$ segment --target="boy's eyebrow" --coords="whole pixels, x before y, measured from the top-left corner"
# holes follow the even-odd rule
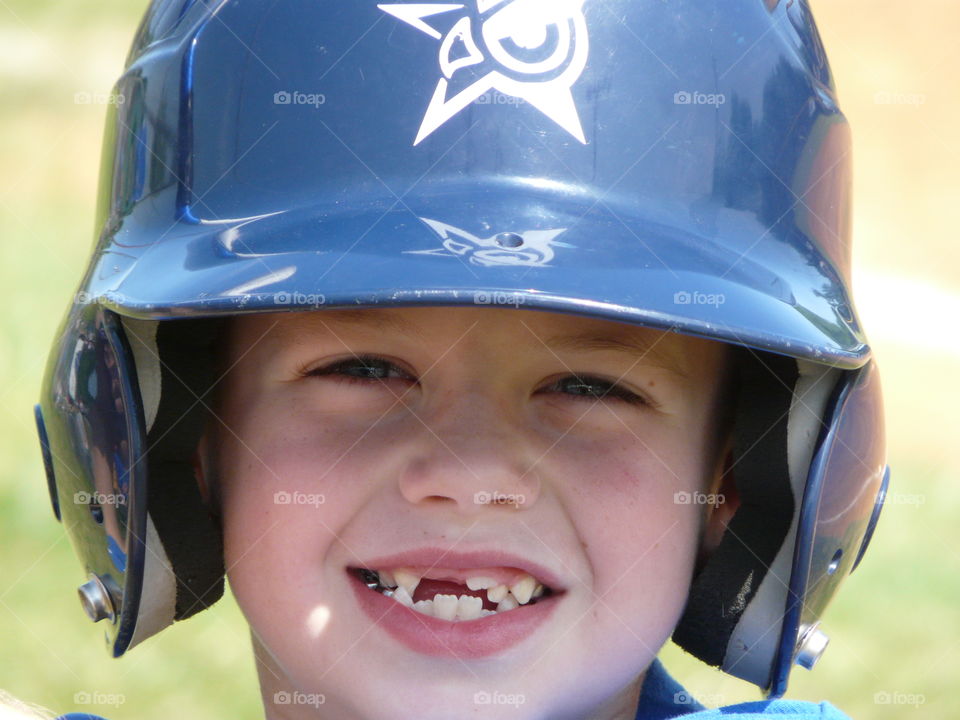
[[[634,335],[626,334],[611,335],[589,331],[579,333],[554,335],[542,341],[551,349],[574,351],[609,351],[623,353],[646,364],[663,368],[676,374],[683,378],[688,378],[680,355],[658,339],[650,340]]]
[[[421,341],[425,338],[416,326],[401,315],[385,308],[372,313],[369,309],[342,309],[338,308],[311,314],[318,323],[332,322],[337,323],[345,323],[353,325],[365,325],[378,330],[388,328],[403,334],[409,335]]]
[[[685,379],[688,375],[681,357],[665,343],[660,342],[660,336],[651,340],[626,332],[608,334],[591,330],[580,332],[555,334],[545,338],[536,335],[537,339],[551,350],[564,351],[598,351],[617,352],[628,355],[632,359],[668,370]],[[369,326],[375,329],[388,328],[423,341],[424,337],[417,326],[399,314],[385,308],[372,314],[369,309],[336,309],[324,318],[324,313],[316,313],[317,320],[331,321]]]

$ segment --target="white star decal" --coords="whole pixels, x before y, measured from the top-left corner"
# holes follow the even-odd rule
[[[476,12],[463,3],[394,3],[377,5],[380,9],[440,42],[439,63],[441,74],[413,145],[417,144],[478,98],[492,90],[526,101],[541,111],[582,143],[586,142],[571,89],[585,67],[589,48],[585,18],[582,11],[583,0],[475,0]],[[472,66],[488,72],[448,98],[448,88],[456,72]],[[460,10],[461,15],[445,34],[426,20]]]

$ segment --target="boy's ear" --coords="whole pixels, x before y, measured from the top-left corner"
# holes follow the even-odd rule
[[[707,516],[700,550],[701,560],[704,560],[712,554],[719,544],[732,518],[741,503],[735,483],[732,436],[726,443],[715,470],[709,493],[714,496],[715,502],[707,505]]]

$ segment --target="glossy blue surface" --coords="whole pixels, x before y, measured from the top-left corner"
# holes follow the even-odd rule
[[[49,434],[49,450],[55,462],[59,515],[84,567],[77,584],[86,580],[89,573],[96,573],[111,591],[114,605],[121,610],[105,628],[114,656],[121,655],[131,640],[137,615],[144,562],[146,518],[146,467],[143,421],[135,370],[117,315],[95,304],[87,304],[64,325],[61,352],[52,357],[39,409]]]
[[[810,469],[800,513],[788,602],[779,656],[774,670],[771,694],[778,697],[785,692],[789,671],[793,664],[795,639],[800,628],[812,625],[820,618],[841,584],[861,560],[876,524],[889,479],[889,470],[886,465],[880,381],[874,362],[849,375],[837,391]]]
[[[868,350],[842,281],[848,272],[849,139],[820,43],[803,3],[602,3],[585,1],[582,32],[570,31],[584,51],[585,65],[558,88],[556,73],[512,74],[527,84],[491,83],[491,73],[510,74],[476,30],[482,61],[443,76],[441,36],[463,17],[486,29],[498,10],[480,14],[473,5],[420,18],[438,38],[371,3],[156,3],[115,90],[126,98],[108,122],[98,250],[85,287],[122,313],[159,318],[279,309],[391,304],[474,304],[476,292],[511,292],[525,307],[581,313],[681,330],[853,367],[864,363]],[[450,102],[488,88],[415,144],[440,80]],[[566,26],[540,22],[545,47]],[[495,238],[503,232],[521,236],[520,247],[500,247]],[[562,125],[554,108],[565,100],[575,114]]]
[[[37,404],[34,409],[34,415],[40,443],[43,462],[52,509],[57,520],[61,521],[61,516],[59,504],[59,499],[56,482],[53,459],[49,445],[49,440],[42,414],[41,406]]]

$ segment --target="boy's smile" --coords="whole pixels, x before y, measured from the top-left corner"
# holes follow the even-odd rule
[[[393,637],[420,653],[452,657],[486,657],[514,645],[547,619],[562,591],[560,581],[547,569],[532,564],[520,557],[494,551],[466,553],[438,548],[423,549],[371,562],[368,566],[396,568],[378,571],[351,569],[351,576],[357,579],[355,589],[359,605]],[[375,593],[390,597],[387,601],[379,600]]]
[[[594,319],[536,311],[484,308],[411,308],[256,315],[234,319],[213,441],[216,488],[222,510],[228,578],[253,631],[268,713],[274,690],[323,693],[331,716],[341,718],[393,717],[399,702],[408,716],[446,718],[476,713],[473,695],[480,690],[524,694],[524,707],[484,708],[484,716],[535,717],[618,717],[638,690],[640,677],[672,631],[681,612],[710,508],[675,501],[676,493],[702,492],[716,486],[724,457],[724,433],[717,429],[727,359],[724,344]]]

